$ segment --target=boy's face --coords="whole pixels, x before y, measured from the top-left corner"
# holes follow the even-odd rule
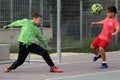
[[[115,16],[114,12],[111,12],[107,11],[107,16],[110,18],[116,17]]]
[[[42,18],[40,17],[36,18],[35,16],[33,19],[34,24],[39,25],[40,25],[40,24],[42,20]]]

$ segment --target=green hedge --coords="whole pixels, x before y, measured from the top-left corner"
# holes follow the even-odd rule
[[[84,53],[91,53],[90,46],[92,42],[94,39],[95,38],[85,38],[83,41],[83,46],[82,47],[72,48],[62,48],[62,52],[71,52]],[[120,46],[117,44],[113,42],[107,47],[106,51],[115,51],[120,50]],[[14,45],[10,46],[10,52],[13,53],[18,53],[18,45]],[[56,49],[52,49],[48,50],[50,52],[48,53],[53,53],[57,52]],[[79,40],[78,43],[79,45]],[[67,44],[69,44],[68,42]],[[74,40],[73,41],[74,43]]]
[[[79,48],[81,47],[75,48],[62,49],[62,52],[71,52],[84,53],[91,53],[90,46],[92,42],[94,39],[95,38],[85,38],[83,41],[83,47]],[[113,42],[106,48],[106,52],[111,51],[115,51],[120,50],[120,46],[117,44]]]

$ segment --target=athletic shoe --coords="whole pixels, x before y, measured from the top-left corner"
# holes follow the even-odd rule
[[[99,57],[95,57],[93,58],[93,62],[94,62],[101,58],[101,55],[97,56]]]
[[[102,66],[101,64],[100,69],[104,69],[109,67],[108,66],[107,63],[102,63]]]
[[[60,73],[64,72],[56,67],[52,67],[51,69],[50,67],[50,72]]]
[[[11,71],[11,69],[9,68],[7,68],[3,71],[7,73]]]

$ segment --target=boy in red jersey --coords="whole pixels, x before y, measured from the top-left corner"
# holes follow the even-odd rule
[[[93,59],[94,62],[98,60],[96,59],[102,58],[102,66],[101,64],[100,69],[104,69],[109,67],[108,66],[106,60],[106,56],[105,51],[106,47],[112,42],[113,35],[114,37],[119,31],[120,27],[118,19],[116,17],[117,10],[115,6],[108,6],[106,12],[107,10],[107,15],[105,19],[101,21],[96,22],[92,22],[91,25],[94,25],[103,24],[103,28],[102,31],[95,39],[92,43],[90,47],[91,50],[92,48],[93,53],[96,55]]]

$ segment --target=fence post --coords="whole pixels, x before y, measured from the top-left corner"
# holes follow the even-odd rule
[[[58,63],[61,63],[61,0],[57,0],[57,51]]]
[[[83,14],[82,16],[83,11],[82,7],[83,9],[83,4],[82,0],[80,0],[80,47],[84,46],[83,45],[83,29],[82,18]]]
[[[115,42],[117,45],[118,41],[118,33],[115,37]],[[118,0],[115,0],[115,5],[118,11]],[[116,16],[117,17],[118,17],[117,13]]]
[[[13,0],[11,0],[11,23],[13,20]]]

